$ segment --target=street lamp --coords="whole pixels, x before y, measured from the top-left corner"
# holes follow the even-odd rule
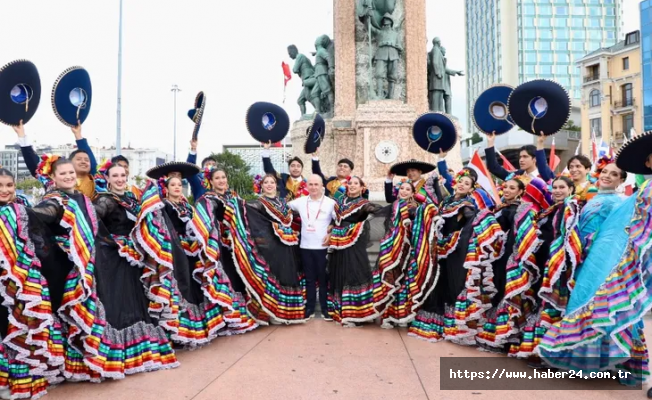
[[[176,153],[177,149],[176,138],[176,126],[177,128],[176,120],[176,116],[177,114],[176,109],[176,105],[177,93],[181,91],[181,89],[175,84],[174,83],[171,90],[174,94],[174,129],[173,134],[174,142],[173,157],[173,161],[176,161]]]
[[[118,78],[117,99],[116,132],[116,154],[119,155],[121,154],[121,100],[122,66],[122,19],[123,1],[121,0],[119,2],[119,38],[118,61]]]

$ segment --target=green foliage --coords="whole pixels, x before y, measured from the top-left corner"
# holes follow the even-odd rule
[[[139,175],[138,176],[134,176],[134,182],[136,186],[142,189],[143,188],[144,188],[147,182],[147,178]]]
[[[576,125],[575,125],[573,120],[568,120],[568,122],[564,125],[563,129],[566,130],[573,131],[577,131],[577,132],[581,131],[581,127]]]
[[[478,132],[474,132],[471,138],[471,144],[476,144],[482,142],[483,139],[482,138],[479,134]]]
[[[33,188],[40,188],[43,186],[40,181],[34,178],[29,178],[24,180],[23,180],[16,183],[16,188],[20,190],[29,190]]]
[[[213,153],[211,156],[215,159],[218,165],[224,168],[228,178],[229,187],[237,192],[240,197],[247,199],[254,195],[253,190],[253,179],[250,173],[250,168],[242,158],[237,154],[232,153],[228,151],[217,154]]]

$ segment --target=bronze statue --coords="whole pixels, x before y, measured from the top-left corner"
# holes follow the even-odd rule
[[[450,114],[451,110],[451,101],[452,95],[451,91],[450,78],[451,75],[463,75],[462,71],[451,70],[446,67],[445,50],[441,45],[441,40],[437,37],[433,39],[433,47],[428,56],[428,85],[429,95],[428,99],[430,111],[439,112],[445,112]]]
[[[315,43],[315,47],[316,51],[315,56],[315,69],[314,76],[316,80],[316,84],[313,90],[313,96],[318,95],[320,99],[320,107],[317,109],[320,114],[328,114],[332,113],[334,106],[334,99],[333,80],[335,71],[334,60],[334,55],[332,47],[332,42],[328,35],[323,35],[318,37]]]
[[[400,44],[399,31],[399,27],[394,28],[394,20],[390,14],[386,12],[381,21],[381,29],[377,29],[373,24],[367,23],[368,27],[376,38],[378,44],[378,48],[373,58],[375,64],[374,71],[377,86],[376,93],[377,98],[390,99],[394,99],[394,87],[398,77],[398,64],[403,50]],[[369,7],[367,18],[373,18],[375,10]],[[383,93],[384,79],[387,79],[388,85],[387,93]]]
[[[380,29],[382,28],[382,20],[385,14],[393,14],[396,7],[396,0],[358,0],[357,5],[357,13],[361,22],[365,23],[365,19],[370,15],[371,17],[369,21],[375,28]]]
[[[444,80],[444,94],[443,99],[445,106],[445,113],[450,115],[452,110],[452,95],[451,82],[450,77],[456,75],[463,76],[463,71],[452,70],[447,68],[446,49],[442,46],[440,50],[442,54],[444,62],[445,73]]]
[[[291,59],[295,60],[293,68],[293,72],[299,76],[302,81],[303,89],[297,101],[300,107],[301,113],[302,116],[306,114],[306,101],[310,102],[316,110],[320,110],[320,100],[319,91],[314,91],[316,84],[316,79],[314,76],[314,68],[310,59],[306,56],[300,53],[295,45],[290,45],[288,48],[288,53]]]

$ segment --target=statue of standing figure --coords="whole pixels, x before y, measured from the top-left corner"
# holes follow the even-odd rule
[[[295,45],[290,45],[288,48],[288,53],[291,59],[295,60],[293,68],[293,73],[297,74],[301,79],[303,88],[297,102],[299,104],[302,116],[307,114],[306,107],[306,102],[310,102],[316,110],[321,109],[319,92],[314,90],[316,83],[316,79],[314,76],[314,68],[312,63],[308,57],[300,53]]]
[[[464,71],[453,70],[447,68],[447,61],[445,57],[445,49],[441,45],[441,41],[437,36],[433,40],[433,48],[428,54],[428,86],[429,94],[428,101],[430,111],[437,112],[444,112],[451,115],[452,107],[452,95],[450,77],[455,75],[462,76]]]
[[[381,20],[381,29],[376,28],[373,24],[369,23],[366,24],[376,39],[378,47],[373,57],[374,67],[374,77],[376,80],[376,97],[383,99],[395,99],[395,84],[398,79],[398,64],[403,50],[400,43],[399,31],[400,27],[394,27],[394,20],[390,14],[386,13]],[[366,18],[373,18],[375,10],[369,6]],[[383,91],[385,78],[388,84],[386,93]]]
[[[334,108],[334,94],[333,83],[335,71],[333,45],[332,41],[328,35],[323,35],[318,37],[315,43],[315,69],[314,76],[316,80],[316,84],[313,90],[313,96],[319,95],[320,101],[320,105],[317,109],[320,114],[331,114]]]

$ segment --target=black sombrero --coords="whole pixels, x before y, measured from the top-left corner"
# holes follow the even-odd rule
[[[412,160],[400,162],[393,165],[390,169],[390,173],[394,174],[398,176],[407,176],[407,169],[415,169],[419,170],[424,174],[428,173],[436,169],[435,165],[429,163],[411,159]]]
[[[413,136],[415,141],[420,147],[429,152],[437,154],[442,150],[446,152],[453,148],[457,142],[458,138],[457,128],[454,122],[450,116],[446,114],[437,112],[431,112],[422,115],[413,123]]]
[[[194,108],[189,110],[187,116],[194,122],[195,126],[192,137],[193,140],[197,140],[198,135],[202,120],[206,101],[206,97],[203,91],[198,93],[195,99]]]
[[[147,171],[146,174],[149,178],[156,180],[160,178],[168,175],[173,172],[178,172],[182,174],[183,179],[188,179],[198,174],[201,170],[194,164],[185,162],[181,162],[173,161],[156,166]]]
[[[21,119],[25,125],[34,115],[39,105],[41,93],[41,84],[39,74],[36,67],[32,62],[25,60],[16,60],[0,68],[0,122],[14,126],[19,126]]]
[[[490,135],[493,131],[497,135],[505,133],[512,129],[514,125],[510,117],[507,106],[508,100],[510,95],[514,89],[511,85],[497,84],[487,89],[479,95],[474,104],[472,116],[475,126],[482,132]]]
[[[246,122],[247,128],[251,136],[259,142],[264,143],[272,142],[273,143],[280,142],[288,133],[290,125],[289,116],[283,108],[275,104],[264,102],[257,102],[250,106],[246,114]]]
[[[629,140],[621,146],[616,155],[616,165],[621,169],[631,173],[645,175],[652,174],[652,169],[645,166],[646,161],[652,152],[652,131],[647,131]]]
[[[319,113],[315,115],[312,125],[307,129],[306,134],[306,140],[304,146],[304,150],[305,154],[310,154],[315,153],[320,146],[325,136],[326,131],[325,122]]]
[[[515,124],[525,131],[538,136],[541,131],[546,135],[552,135],[560,131],[569,119],[571,110],[571,100],[566,90],[556,82],[550,80],[538,79],[521,84],[512,91],[508,101],[508,111]]]
[[[77,126],[78,122],[83,123],[89,115],[92,99],[92,88],[90,76],[84,68],[78,66],[74,66],[65,70],[56,80],[53,86],[51,99],[54,112],[58,119],[65,125],[72,127]]]

